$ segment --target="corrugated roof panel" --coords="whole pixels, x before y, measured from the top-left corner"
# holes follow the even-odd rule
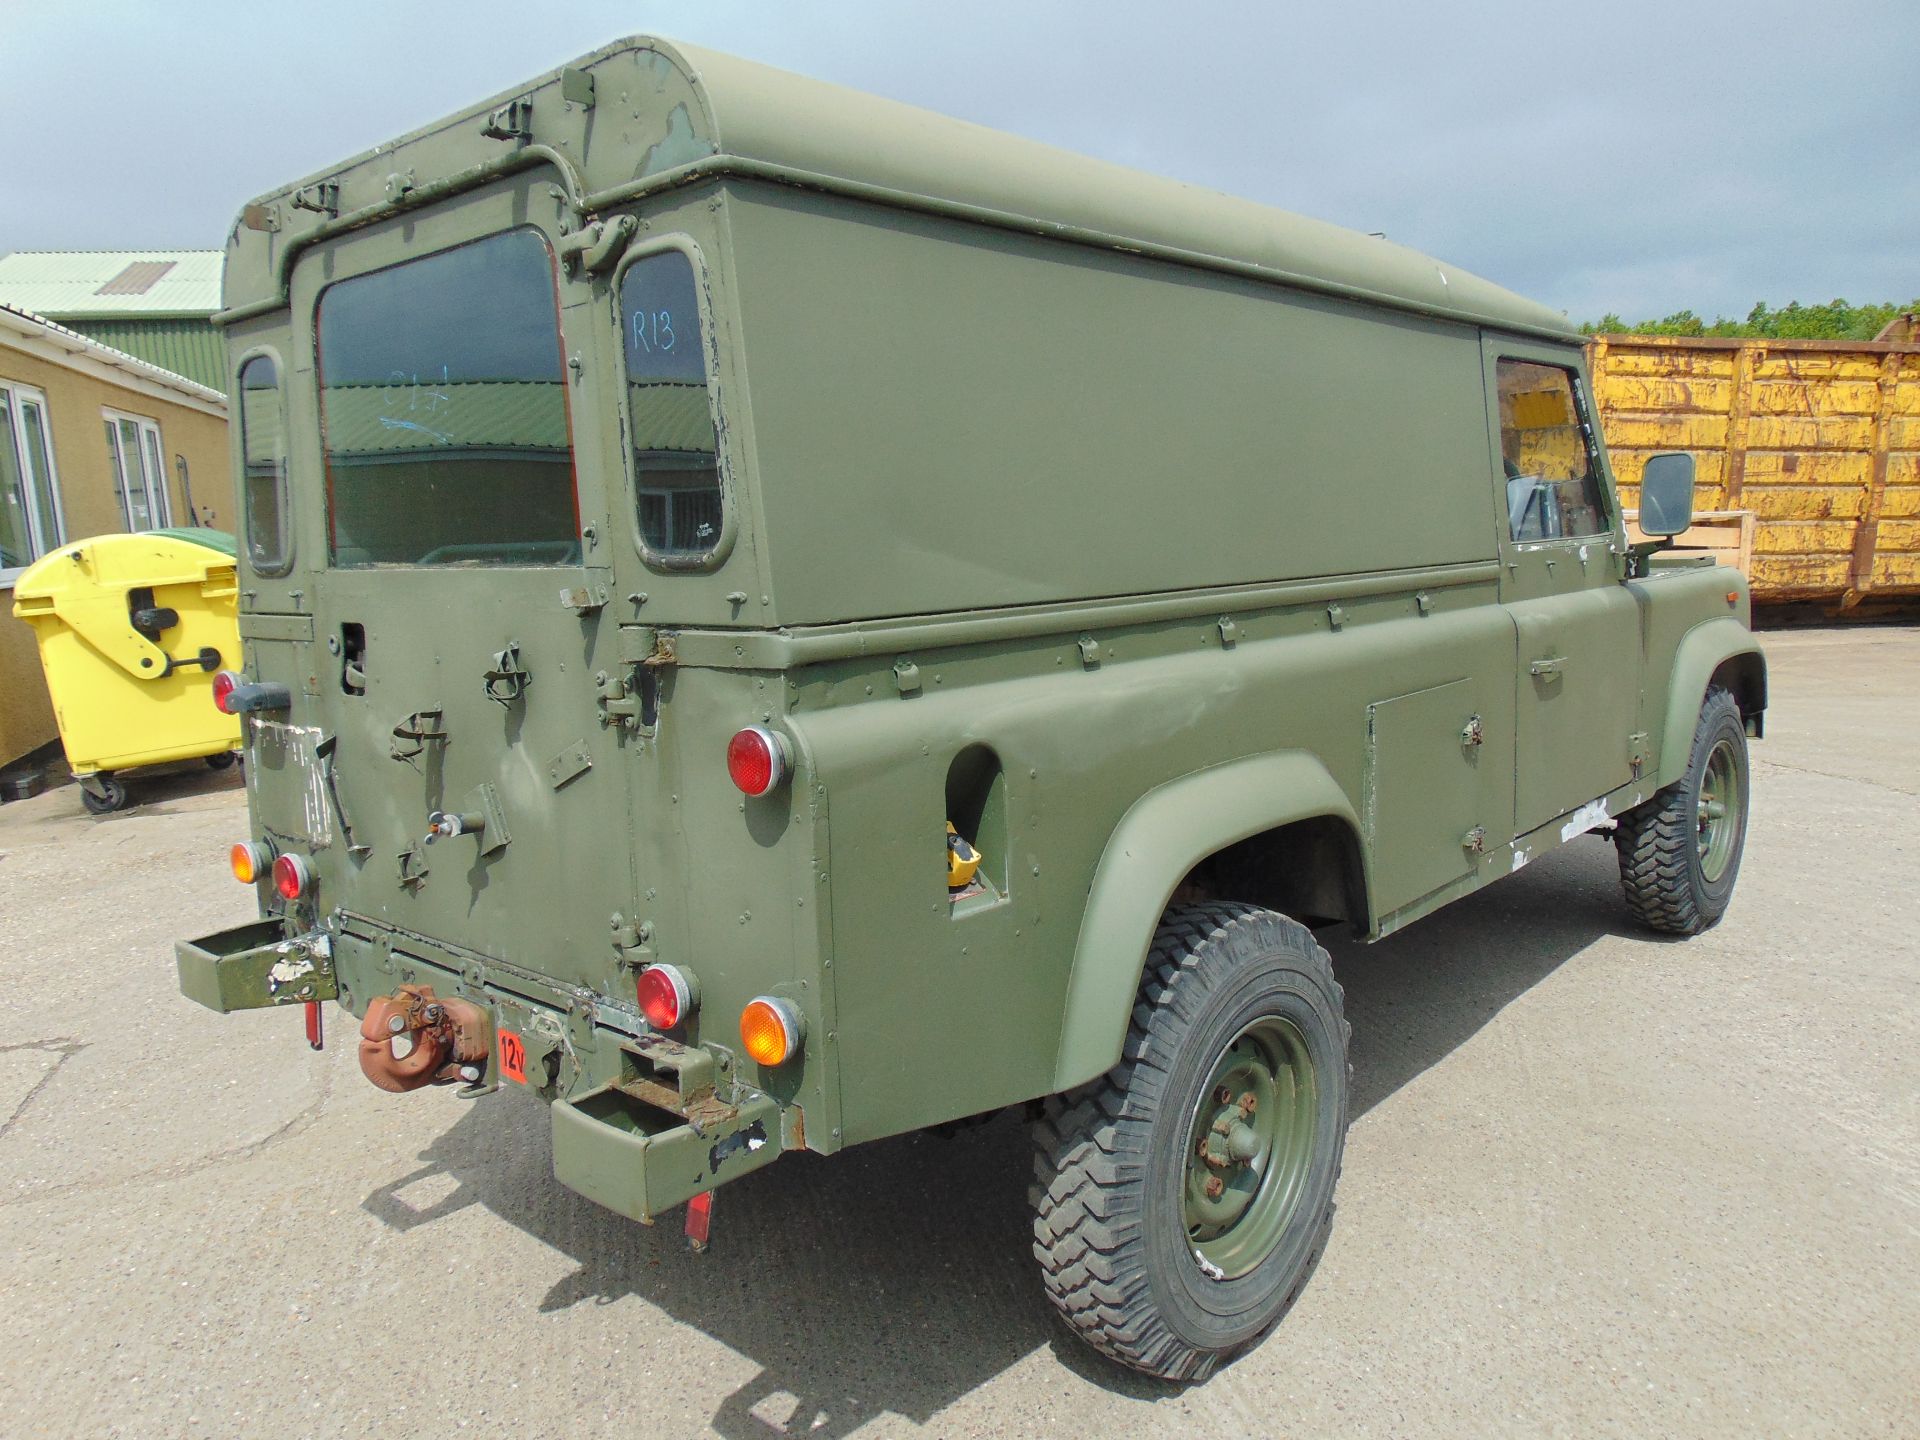
[[[179,318],[75,317],[68,328],[216,390],[225,390],[228,384],[224,340],[209,320],[197,317]]]
[[[91,315],[112,316],[209,315],[219,309],[223,252],[216,250],[176,251],[19,251],[0,258],[0,303],[59,320]],[[131,288],[137,278],[145,278],[144,289]],[[149,267],[166,266],[157,274]]]

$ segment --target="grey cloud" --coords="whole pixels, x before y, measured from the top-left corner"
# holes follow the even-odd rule
[[[0,248],[218,245],[240,201],[639,28],[665,33],[1355,227],[1382,231],[1584,318],[1612,310],[1637,317],[1680,308],[1742,315],[1755,300],[1908,300],[1920,291],[1920,189],[1909,154],[1920,105],[1909,71],[1920,50],[1920,6],[1634,3],[1572,8],[1523,3],[1109,5],[632,3],[405,5],[358,0],[308,7],[229,3],[158,6],[75,3],[4,8],[0,50],[11,58],[11,113],[36,117],[29,144],[16,143],[0,185]]]

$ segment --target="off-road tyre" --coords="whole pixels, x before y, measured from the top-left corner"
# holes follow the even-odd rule
[[[1719,922],[1728,907],[1742,858],[1748,809],[1749,765],[1744,722],[1736,701],[1726,689],[1714,686],[1704,700],[1684,776],[1621,817],[1614,835],[1625,898],[1636,919],[1654,930],[1675,935],[1694,935]],[[1708,843],[1711,806],[1730,802],[1731,812],[1718,818],[1731,828]]]
[[[1318,1262],[1329,1236],[1348,1119],[1350,1075],[1342,993],[1325,952],[1303,925],[1271,911],[1238,902],[1173,906],[1163,918],[1146,963],[1120,1062],[1099,1080],[1046,1102],[1035,1126],[1034,1247],[1048,1296],[1079,1336],[1122,1365],[1167,1380],[1197,1380],[1268,1332],[1293,1304]],[[1199,1245],[1230,1241],[1234,1227],[1213,1240],[1196,1241],[1190,1226],[1194,1136],[1209,1144],[1203,1110],[1231,1088],[1214,1083],[1252,1029],[1262,1026],[1297,1037],[1311,1084],[1284,1093],[1297,1097],[1295,1158],[1280,1164],[1278,1138],[1240,1224],[1248,1223],[1283,1173],[1292,1177],[1273,1197],[1285,1208],[1264,1212],[1260,1234],[1278,1233],[1269,1249],[1254,1248],[1233,1276],[1204,1261]],[[1274,1090],[1273,1123],[1284,1112]]]

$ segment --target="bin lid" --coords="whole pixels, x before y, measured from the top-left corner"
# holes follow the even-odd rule
[[[230,533],[204,527],[173,527],[154,530],[146,533],[157,536],[163,536],[186,541],[219,551],[230,558],[237,558],[237,548],[235,536]]]
[[[225,533],[200,528],[100,535],[63,544],[20,573],[13,586],[15,601],[58,599],[98,590],[123,591],[142,586],[204,582],[212,571],[234,567],[235,541]]]

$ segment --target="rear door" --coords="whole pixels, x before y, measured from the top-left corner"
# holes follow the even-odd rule
[[[621,672],[604,499],[581,473],[574,435],[601,423],[594,387],[571,385],[553,247],[541,230],[524,225],[331,282],[315,305],[317,394],[326,505],[325,554],[302,711],[321,720],[312,743],[332,742],[330,755],[288,757],[318,775],[331,843],[354,857],[342,883],[344,909],[599,989],[614,965],[609,916],[633,902],[631,728],[603,723],[602,686]],[[604,313],[581,305],[568,323],[605,325]],[[457,832],[427,839],[434,815]]]
[[[1484,349],[1503,573],[1501,594],[1517,631],[1516,758],[1516,835],[1537,828],[1628,782],[1634,774],[1642,667],[1638,605],[1623,583],[1624,538],[1578,355],[1566,349],[1489,336]]]

